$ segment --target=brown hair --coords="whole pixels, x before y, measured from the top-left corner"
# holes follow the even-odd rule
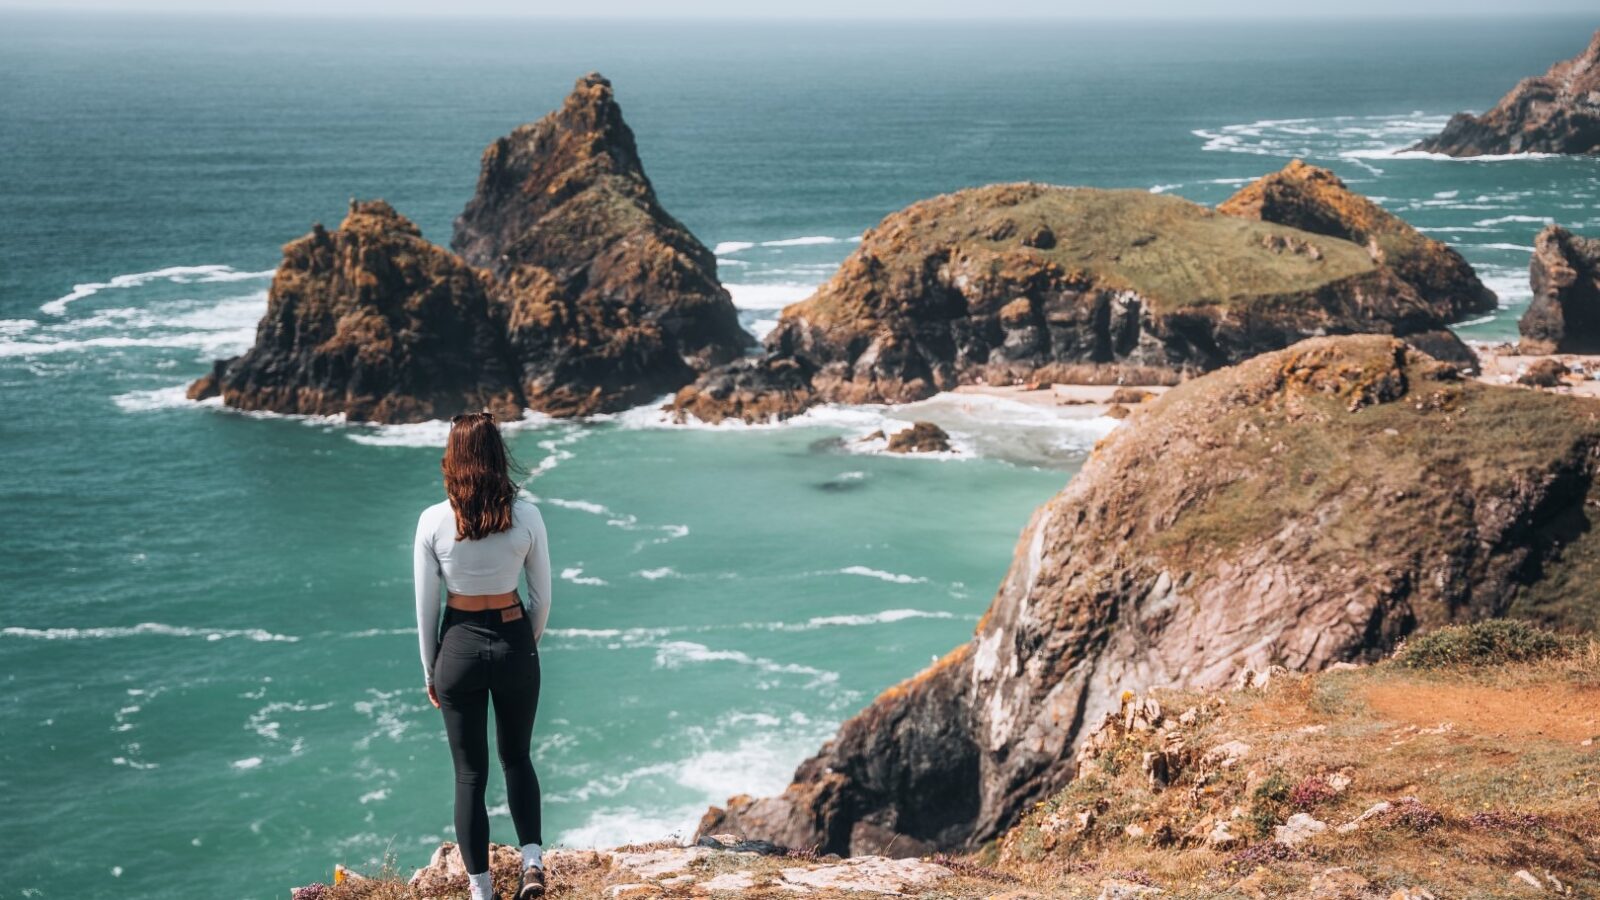
[[[510,475],[524,472],[510,457],[491,412],[462,414],[453,417],[445,453],[441,461],[446,490],[456,521],[456,540],[477,539],[510,529],[512,523],[512,509],[519,490]]]

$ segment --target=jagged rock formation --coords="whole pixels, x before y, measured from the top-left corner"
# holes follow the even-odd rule
[[[1437,136],[1419,142],[1412,149],[1441,153],[1459,157],[1520,153],[1600,154],[1600,31],[1596,32],[1586,49],[1576,57],[1556,63],[1542,76],[1524,78],[1483,116],[1457,113]]]
[[[810,402],[909,402],[967,383],[1072,382],[1171,383],[1317,334],[1371,332],[1399,335],[1450,361],[1472,366],[1472,354],[1446,328],[1437,310],[1389,268],[1375,264],[1366,249],[1339,238],[1218,213],[1175,196],[1021,183],[964,190],[917,203],[884,219],[815,295],[788,308],[766,342],[767,363],[713,372],[675,397],[676,412],[710,421],[761,413],[782,416]],[[782,399],[764,402],[755,398],[775,390]],[[763,378],[781,371],[782,380],[766,385]]]
[[[1446,244],[1425,235],[1369,199],[1350,190],[1333,172],[1294,159],[1282,170],[1250,182],[1216,208],[1221,212],[1290,226],[1309,232],[1341,238],[1365,247],[1376,262],[1387,267],[1415,289],[1441,319],[1449,322],[1471,314],[1492,311],[1498,305],[1494,293],[1484,286],[1466,260]]]
[[[625,409],[686,386],[703,368],[733,359],[754,341],[739,327],[732,301],[717,281],[714,256],[658,204],[607,80],[593,73],[581,79],[560,110],[495,142],[486,150],[477,193],[456,224],[457,256],[423,241],[417,228],[381,201],[352,205],[351,217],[333,234],[317,226],[310,237],[288,245],[251,352],[216,364],[212,373],[191,385],[192,399],[221,395],[226,405],[287,413],[346,414],[353,420],[411,423],[484,407],[512,417],[529,408],[564,417]]]
[[[1600,530],[1592,527],[1600,443],[1600,402],[1480,383],[1388,336],[1316,338],[1182,384],[1152,402],[1100,444],[1077,478],[1033,515],[1017,546],[1013,564],[971,641],[875,700],[797,771],[793,784],[777,798],[736,797],[706,815],[702,832],[726,831],[835,852],[971,847],[1001,833],[1022,811],[1071,779],[1074,744],[1126,691],[1164,685],[1217,686],[1245,667],[1320,670],[1340,661],[1373,659],[1408,632],[1504,614],[1592,629],[1600,618],[1591,584],[1600,570]]]
[[[454,255],[425,241],[416,226],[382,201],[353,202],[340,228],[330,233],[319,224],[308,235],[286,245],[252,349],[241,356],[219,361],[188,390],[191,400],[221,395],[225,404],[241,409],[322,415],[345,413],[353,420],[408,422],[447,417],[466,410],[488,409],[505,416],[519,416],[523,405],[505,334],[493,319],[489,279]]]
[[[1600,239],[1582,237],[1554,224],[1545,227],[1537,236],[1530,264],[1530,282],[1534,297],[1519,323],[1521,352],[1528,354],[1569,353],[1600,353]]]
[[[640,161],[632,129],[624,122],[609,81],[595,72],[580,78],[560,109],[493,142],[484,153],[476,192],[456,221],[451,246],[469,262],[489,269],[499,280],[536,282],[552,302],[577,307],[600,306],[627,322],[654,326],[695,369],[733,360],[755,341],[739,325],[732,300],[718,281],[714,254],[660,206]],[[536,357],[539,347],[529,346],[523,356]]]

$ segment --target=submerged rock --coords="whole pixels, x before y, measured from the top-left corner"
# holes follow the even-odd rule
[[[1586,49],[1573,58],[1554,64],[1543,76],[1524,78],[1490,110],[1478,117],[1464,112],[1454,115],[1438,135],[1421,141],[1412,148],[1460,157],[1517,153],[1600,154],[1600,31],[1596,32]]]
[[[1364,249],[1344,239],[1239,216],[1226,216],[1172,195],[1020,183],[970,189],[921,201],[884,219],[816,294],[787,308],[766,342],[766,359],[787,361],[787,367],[742,363],[709,374],[677,396],[672,409],[704,419],[787,415],[809,402],[910,402],[965,384],[1060,383],[1169,384],[1317,334],[1369,332],[1400,335],[1462,366],[1474,363],[1471,353],[1446,329],[1438,308]],[[765,405],[752,398],[776,390],[783,399]]]
[[[1590,526],[1600,443],[1600,402],[1482,384],[1388,336],[1313,339],[1179,385],[1103,440],[1077,477],[1032,516],[1002,586],[971,640],[915,676],[883,693],[797,770],[793,784],[776,798],[737,797],[706,815],[701,831],[732,831],[839,854],[884,846],[884,835],[902,834],[909,846],[972,847],[1001,833],[1024,809],[1063,786],[1073,775],[1074,745],[1129,691],[1156,685],[1223,686],[1242,669],[1322,670],[1342,661],[1375,659],[1406,634],[1447,623],[1508,614],[1583,628],[1600,621],[1600,605],[1579,585],[1600,562],[1600,530]]]
[[[560,109],[493,142],[484,152],[476,192],[456,221],[451,246],[471,264],[484,267],[504,282],[535,283],[543,302],[578,310],[605,310],[601,325],[648,329],[637,339],[664,343],[662,353],[680,356],[691,367],[704,368],[736,358],[755,340],[739,326],[730,296],[718,281],[714,254],[660,206],[608,80],[593,72],[580,79]],[[664,373],[655,395],[667,392],[690,380],[683,371]],[[541,347],[512,335],[523,355],[535,369]]]
[[[336,231],[316,225],[310,234],[286,245],[252,349],[240,356],[215,362],[213,371],[189,387],[190,400],[220,396],[226,405],[242,409],[313,415],[345,414],[355,421],[412,422],[449,417],[462,411],[488,409],[514,419],[524,407],[506,337],[493,316],[489,279],[456,256],[423,240],[417,227],[382,200],[351,203],[349,213]]]
[[[1519,323],[1521,353],[1528,354],[1571,353],[1600,353],[1600,239],[1579,236],[1553,223],[1545,227],[1535,239],[1535,249],[1530,262],[1530,282],[1534,297]]]
[[[1425,235],[1369,199],[1350,190],[1333,172],[1295,159],[1282,169],[1248,184],[1218,206],[1219,212],[1291,226],[1308,232],[1340,238],[1365,247],[1376,262],[1387,267],[1416,290],[1441,320],[1449,321],[1496,309],[1497,296],[1484,285],[1464,258],[1446,244]]]

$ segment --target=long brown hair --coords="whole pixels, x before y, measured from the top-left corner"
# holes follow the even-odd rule
[[[510,476],[526,472],[511,459],[492,413],[484,412],[457,415],[453,418],[444,456],[441,461],[446,491],[455,516],[457,540],[477,539],[508,530],[512,525],[512,509],[519,489]]]

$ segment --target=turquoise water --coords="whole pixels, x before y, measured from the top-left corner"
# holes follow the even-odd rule
[[[1518,78],[1578,50],[1595,22],[1545,19],[1466,23],[1126,25],[650,24],[196,20],[9,15],[0,20],[0,402],[0,581],[1,837],[0,896],[166,897],[194,893],[259,898],[391,851],[409,868],[450,834],[450,765],[438,717],[422,696],[411,613],[408,543],[418,510],[437,499],[440,426],[385,428],[231,413],[181,402],[181,385],[250,341],[280,245],[319,221],[336,223],[349,196],[385,196],[439,242],[471,190],[484,144],[557,104],[578,74],[597,68],[612,78],[663,203],[719,253],[721,272],[754,331],[831,272],[863,229],[908,201],[961,186],[1014,179],[1158,189],[1209,202],[1303,154],[1464,252],[1507,305],[1462,333],[1482,340],[1508,337],[1526,300],[1527,247],[1545,219],[1600,230],[1600,162],[1563,159],[1462,162],[1394,155],[1459,108],[1484,108]],[[843,717],[968,634],[1002,574],[1028,512],[1064,484],[1106,422],[1063,423],[1015,406],[942,401],[911,410],[828,410],[781,429],[662,428],[648,410],[588,423],[525,422],[511,437],[550,525],[557,579],[536,745],[550,843],[605,844],[688,829],[704,806],[737,791],[773,792]],[[957,460],[885,458],[853,442],[868,430],[917,415],[945,422],[964,451]],[[503,805],[492,817],[498,838],[511,835]]]

